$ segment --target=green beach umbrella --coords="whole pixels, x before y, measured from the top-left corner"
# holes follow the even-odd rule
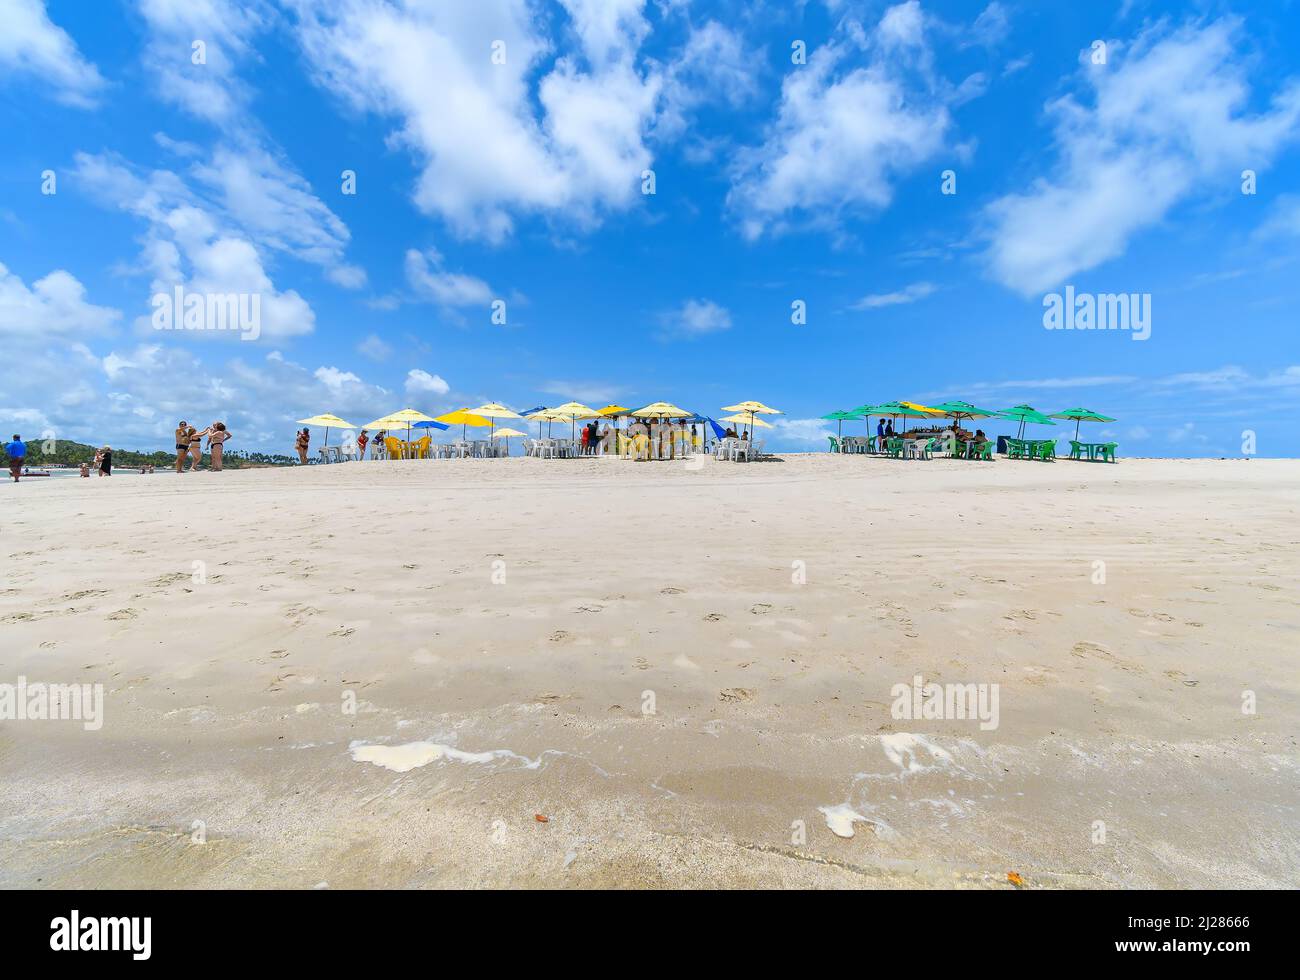
[[[996,417],[1002,414],[998,411],[980,408],[963,401],[953,401],[934,404],[931,408],[942,411],[946,416],[951,418],[958,423],[964,418],[969,420]]]
[[[1025,424],[1031,422],[1037,424],[1056,425],[1048,416],[1025,404],[1022,404],[1000,412],[997,416],[1021,422],[1017,438],[1023,437]]]
[[[1083,421],[1114,422],[1115,419],[1084,408],[1072,408],[1050,415],[1051,419],[1076,420],[1076,442],[1079,434],[1079,423]]]
[[[858,420],[864,418],[861,414],[857,414],[852,411],[835,411],[821,417],[823,420],[836,420],[839,424],[839,436],[842,437],[842,422],[845,420]]]

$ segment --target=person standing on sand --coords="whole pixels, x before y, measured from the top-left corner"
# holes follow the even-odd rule
[[[103,450],[98,448],[95,452],[92,463],[92,468],[97,474],[102,475],[101,470],[101,466],[103,455]]]
[[[97,455],[99,462],[99,472],[101,477],[111,477],[112,473],[112,453],[111,446],[105,445]]]
[[[186,421],[182,420],[178,424],[175,433],[174,443],[176,451],[175,469],[177,474],[184,473],[184,462],[189,450],[189,442],[188,435],[189,427]]]
[[[308,451],[310,436],[309,428],[305,427],[298,432],[295,442],[295,448],[302,465],[308,464]]]
[[[25,460],[27,449],[19,434],[15,433],[10,443],[6,444],[5,448],[9,458],[9,470],[13,482],[19,482]]]
[[[190,472],[197,471],[200,467],[202,451],[202,443],[203,437],[209,435],[211,431],[211,426],[200,431],[191,426],[188,430],[189,450],[192,460]]]
[[[223,422],[217,421],[212,424],[209,429],[208,442],[211,459],[211,471],[216,472],[222,472],[223,449],[224,443],[232,437]]]
[[[358,460],[365,460],[365,455],[366,447],[369,441],[369,437],[366,430],[362,429],[357,439],[358,455]]]

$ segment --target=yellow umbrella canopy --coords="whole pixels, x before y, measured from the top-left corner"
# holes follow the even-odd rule
[[[471,411],[467,407],[440,415],[434,420],[449,425],[462,424],[462,438],[465,438],[467,426],[484,427],[492,424],[488,419]]]
[[[346,429],[353,429],[357,427],[335,415],[327,413],[310,417],[310,418],[297,420],[298,424],[330,427]]]
[[[610,404],[599,410],[598,415],[609,417],[616,417],[628,414],[629,410],[627,407]]]
[[[494,427],[494,419],[499,418],[510,418],[519,419],[523,417],[500,403],[488,403],[480,407],[468,410],[469,412],[489,419],[490,425]]]
[[[670,403],[660,401],[630,412],[631,416],[641,418],[684,418],[692,416],[694,413],[681,408]]]
[[[325,426],[324,444],[328,445],[329,428],[352,429],[356,427],[335,415],[327,413],[298,420],[298,424],[313,426]]]
[[[744,413],[748,415],[751,428],[757,424],[754,416],[758,414],[785,414],[759,401],[750,400],[742,402],[736,405],[723,407],[723,411]]]
[[[526,433],[520,431],[509,427],[504,427],[501,429],[496,429],[492,434],[492,438],[507,438],[517,436],[526,436]]]
[[[743,413],[738,413],[722,418],[720,421],[736,424],[747,424],[753,427],[757,427],[772,428],[772,425],[756,417]]]
[[[784,414],[781,411],[770,407],[759,401],[752,400],[739,403],[736,405],[723,407],[723,411],[734,412],[741,412],[749,414]]]
[[[466,409],[471,413],[490,419],[501,418],[510,418],[517,419],[523,417],[504,406],[498,403],[489,403],[473,409]]]
[[[547,409],[542,414],[553,420],[571,420],[571,436],[576,439],[576,420],[580,418],[591,419],[601,417],[599,412],[581,403],[572,401],[562,405]],[[532,418],[537,418],[535,414]]]

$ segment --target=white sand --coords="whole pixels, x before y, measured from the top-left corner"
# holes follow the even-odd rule
[[[1300,670],[1300,461],[902,462],[860,457],[794,456],[753,465],[570,460],[419,461],[103,480],[34,480],[0,491],[6,576],[0,594],[0,682],[103,682],[106,720],[98,732],[69,721],[0,721],[0,886],[729,886],[1002,886],[1013,869],[1032,887],[1104,886],[1276,887],[1300,885]],[[928,682],[999,684],[999,727],[983,732],[975,720],[895,720],[890,690],[919,674]]]

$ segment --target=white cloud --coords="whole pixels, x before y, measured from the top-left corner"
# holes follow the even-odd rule
[[[444,395],[449,392],[450,386],[443,378],[437,375],[432,375],[422,369],[413,369],[408,372],[405,383],[405,390],[408,395],[425,394]]]
[[[712,300],[702,299],[688,299],[680,309],[663,315],[661,319],[667,333],[696,336],[727,330],[732,326],[732,318],[729,311]]]
[[[409,249],[406,254],[405,263],[406,278],[411,288],[420,299],[432,301],[444,307],[488,306],[493,298],[492,290],[484,280],[466,274],[446,272],[443,268],[443,258],[436,249],[431,248],[424,251]]]
[[[84,108],[93,107],[105,83],[96,67],[84,59],[76,44],[66,32],[51,21],[42,0],[0,0],[0,73],[22,74],[51,89],[55,98],[62,103]]]
[[[260,295],[262,335],[270,337],[304,334],[313,331],[316,317],[309,304],[294,290],[276,290],[255,246],[235,229],[220,224],[216,209],[193,192],[180,177],[169,171],[154,171],[143,177],[118,158],[80,153],[76,155],[76,174],[83,187],[99,202],[137,216],[149,224],[143,240],[142,261],[153,277],[149,293],[172,293],[175,287],[202,293],[239,293]],[[141,329],[149,323],[147,315],[136,320]],[[238,333],[223,333],[219,336],[236,337]],[[194,337],[192,332],[175,335]]]
[[[932,282],[919,282],[910,285],[899,291],[889,293],[868,295],[853,304],[848,308],[857,311],[873,309],[890,306],[910,304],[933,294],[937,288]]]
[[[771,422],[774,428],[774,437],[783,442],[806,443],[820,444],[824,448],[829,445],[827,437],[836,435],[836,428],[824,420],[813,418],[808,419],[777,419]]]
[[[694,110],[709,102],[721,101],[734,107],[742,105],[758,94],[758,76],[754,66],[761,62],[759,53],[747,49],[741,34],[711,19],[700,27],[691,29],[686,44],[668,65],[665,72],[662,94],[663,104],[654,127],[654,135],[659,138],[675,137],[687,128]]]
[[[240,64],[255,54],[250,41],[265,27],[269,14],[262,0],[235,3],[231,0],[135,0],[148,29],[144,60],[155,76],[158,96],[207,121],[223,125],[235,121],[245,111],[251,92],[238,76]],[[193,64],[193,42],[203,41],[205,63]]]
[[[574,381],[552,380],[540,385],[538,390],[544,393],[559,396],[568,400],[575,400],[595,408],[605,407],[602,403],[609,404],[626,394],[628,389],[604,382],[578,380]]]
[[[281,251],[323,268],[331,280],[346,288],[358,288],[366,282],[365,271],[344,261],[344,251],[351,237],[347,227],[312,191],[305,179],[260,146],[246,146],[239,150],[220,146],[213,151],[210,163],[195,164],[194,177],[214,192],[214,200],[223,209],[225,216],[260,245]]]
[[[82,283],[65,270],[55,270],[34,282],[30,288],[17,276],[0,263],[0,335],[11,337],[19,336],[36,339],[73,334],[91,334],[105,331],[121,318],[119,310],[86,303],[86,290]]]
[[[1174,205],[1197,190],[1236,180],[1242,168],[1263,169],[1283,145],[1295,137],[1300,119],[1300,86],[1292,78],[1263,112],[1248,115],[1247,106],[1260,101],[1245,80],[1246,57],[1234,49],[1240,21],[1228,18],[1202,26],[1186,26],[1171,32],[1163,22],[1142,32],[1127,51],[1119,42],[1110,42],[1107,65],[1097,67],[1084,58],[1083,83],[1091,92],[1091,105],[1070,94],[1047,106],[1056,121],[1055,148],[1059,161],[1053,177],[1038,180],[1028,192],[1008,194],[987,208],[990,243],[987,258],[993,277],[1026,296],[1059,286],[1073,274],[1123,255],[1132,236],[1164,219]]]
[[[370,334],[357,345],[358,352],[372,361],[385,361],[392,353],[393,347],[375,334]]]
[[[875,32],[868,35],[851,22],[846,28],[847,38],[823,45],[812,53],[807,65],[791,71],[784,80],[779,111],[762,145],[742,151],[737,157],[728,204],[738,214],[742,233],[750,239],[788,229],[796,212],[811,226],[835,227],[846,212],[871,212],[885,208],[892,201],[895,181],[942,151],[951,120],[941,85],[907,80],[901,66],[916,62],[927,77],[929,53],[920,6],[911,1],[888,9]],[[859,49],[869,53],[866,67],[847,67]]]
[[[421,210],[444,218],[459,235],[498,242],[512,233],[516,212],[543,214],[582,226],[594,225],[605,212],[629,209],[639,200],[639,175],[652,161],[643,137],[653,122],[662,82],[659,68],[637,66],[636,53],[649,28],[642,14],[643,0],[564,2],[580,51],[551,60],[556,46],[546,32],[552,21],[526,0],[483,0],[477,4],[380,3],[369,0],[295,1],[298,38],[317,81],[357,110],[397,119],[392,141],[411,150],[422,167],[412,196]],[[492,63],[493,43],[504,42],[505,63]]]

